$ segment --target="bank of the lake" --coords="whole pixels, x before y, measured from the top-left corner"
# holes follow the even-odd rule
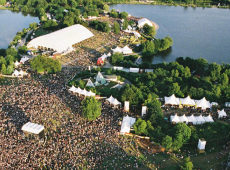
[[[174,61],[178,57],[184,57],[188,56],[195,59],[200,58],[204,58],[210,62],[215,62],[221,64],[222,62],[226,63],[230,63],[230,57],[229,59],[230,50],[229,46],[230,42],[230,14],[229,16],[230,10],[221,9],[215,8],[197,8],[174,6],[146,5],[139,5],[121,4],[116,5],[111,5],[110,7],[117,10],[118,8],[121,12],[125,11],[134,16],[139,17],[145,17],[155,22],[160,26],[157,32],[156,38],[161,38],[169,36],[173,39],[174,43],[172,47],[163,53],[158,54],[152,59],[152,63],[167,62]]]
[[[22,31],[23,28],[28,28],[30,23],[37,22],[39,22],[39,18],[30,14],[28,14],[20,12],[15,12],[8,10],[0,10],[0,32],[0,49],[3,48],[7,48],[10,43],[13,39],[18,31]]]

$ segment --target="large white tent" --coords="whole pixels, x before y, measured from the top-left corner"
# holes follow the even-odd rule
[[[221,111],[218,111],[218,118],[224,117],[228,115],[226,113],[223,108]]]
[[[188,120],[186,116],[185,117],[185,113],[183,116],[179,116],[180,122],[188,124]]]
[[[110,102],[110,104],[114,105],[114,106],[122,104],[118,101],[118,100],[111,95],[110,97],[106,99],[106,100]]]
[[[101,79],[105,79],[104,78],[100,71],[99,71],[96,77],[96,81],[99,82],[103,80]]]
[[[179,123],[180,121],[180,119],[177,115],[176,113],[175,116],[170,116],[170,122],[173,123]]]
[[[197,120],[197,124],[201,124],[205,123],[205,120],[202,115],[198,116],[195,116],[196,120]]]
[[[128,115],[126,116],[124,116],[123,119],[122,123],[121,128],[120,134],[130,133],[130,127],[135,123],[136,119],[136,118],[129,117]]]
[[[28,133],[39,134],[43,129],[44,131],[44,126],[43,125],[39,125],[34,123],[29,122],[25,124],[24,124],[21,129],[23,131],[30,132]]]
[[[122,49],[123,54],[132,54],[132,52],[133,54],[132,49],[130,49],[127,45],[123,48]]]
[[[179,99],[175,97],[174,93],[173,95],[172,95],[169,97],[164,97],[165,101],[165,104],[178,105],[180,104]]]
[[[193,113],[191,116],[187,116],[187,118],[189,123],[193,123],[193,125],[196,125],[197,124],[197,120],[194,116]]]
[[[142,18],[142,19],[138,21],[138,27],[141,28],[146,24],[150,25],[148,26],[153,26],[153,25],[150,20],[149,20],[146,18]]]
[[[29,42],[27,46],[30,47],[38,48],[40,47],[47,48],[47,50],[52,49],[57,52],[62,53],[66,51],[73,45],[94,36],[88,29],[81,25],[79,24],[75,24],[77,25],[70,26],[66,28],[59,30],[49,34],[38,37]]]
[[[181,101],[181,104],[186,105],[190,105],[194,106],[195,105],[195,101],[194,100],[190,98],[190,96],[185,97],[187,98],[183,98],[179,101]]]
[[[201,107],[203,109],[210,108],[210,102],[207,101],[205,97],[201,98],[203,99],[197,101],[196,103],[196,107]]]
[[[90,78],[89,79],[86,85],[86,86],[93,87],[95,87]]]

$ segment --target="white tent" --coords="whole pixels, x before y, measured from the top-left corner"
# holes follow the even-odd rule
[[[79,93],[80,94],[82,90],[82,89],[78,87],[79,88],[75,88],[74,92]]]
[[[210,108],[210,102],[207,101],[205,97],[201,98],[203,99],[197,101],[196,103],[197,107],[201,107],[203,109]]]
[[[46,35],[40,36],[36,38],[29,42],[27,46],[30,47],[38,48],[41,47],[49,49],[53,49],[53,50],[58,52],[61,53],[65,52],[68,48],[75,44],[92,37],[94,36],[88,29],[81,25],[79,24],[75,24],[77,25],[70,26],[65,28],[51,33]]]
[[[121,128],[120,134],[130,133],[130,127],[135,123],[136,119],[137,118],[133,118],[128,116],[124,116],[123,119],[122,123]]]
[[[82,95],[86,96],[87,92],[84,88],[80,93]]]
[[[34,123],[29,122],[23,125],[21,130],[24,131],[31,133],[38,134],[43,130],[44,130],[44,126],[43,125],[39,125]]]
[[[148,26],[153,26],[153,25],[150,20],[149,20],[146,18],[142,18],[142,19],[138,21],[138,27],[141,28],[146,24],[150,25]]]
[[[103,77],[104,78],[102,74],[99,72],[101,71],[99,71],[96,77],[96,80],[97,82],[102,81]]]
[[[183,116],[179,116],[180,122],[188,124],[188,120],[186,116],[185,117],[185,113]]]
[[[213,117],[212,119],[211,115],[210,115],[206,117],[202,117],[205,119],[205,122],[214,122]]]
[[[139,32],[133,31],[134,35],[136,38],[140,38],[141,36],[141,34],[137,33]]]
[[[95,87],[90,78],[89,79],[86,85],[86,86],[93,87]]]
[[[20,61],[20,63],[24,63],[23,64],[30,59],[31,58],[29,58],[25,56],[26,57],[22,57]]]
[[[113,53],[119,52],[117,53],[122,53],[122,49],[121,48],[117,46],[115,49],[112,49]]]
[[[19,75],[23,76],[24,74],[24,73],[21,69],[19,72]]]
[[[22,64],[17,61],[14,63],[15,67],[20,66],[18,65]]]
[[[129,54],[133,53],[132,50],[133,49],[130,49],[127,45],[123,48],[122,49],[122,53],[125,54]]]
[[[15,77],[19,76],[19,72],[17,70],[14,70],[13,74],[12,72],[12,76],[17,76]]]
[[[89,90],[90,96],[94,96],[97,95],[90,90],[90,92]]]
[[[193,125],[196,125],[197,124],[197,120],[194,116],[193,113],[191,116],[187,116],[188,122],[193,123]]]
[[[105,100],[109,101],[111,103],[114,99],[112,95],[110,97]]]
[[[179,99],[175,97],[174,93],[173,95],[172,95],[169,97],[164,97],[165,101],[165,104],[178,105],[180,104]]]
[[[111,55],[110,51],[107,55],[109,58]]]
[[[224,109],[220,110],[222,111],[218,111],[218,118],[225,117],[227,116],[226,111],[225,113]]]
[[[193,105],[194,106],[195,105],[195,101],[194,100],[189,97],[191,96],[187,96],[186,98],[181,99],[181,104],[186,105]]]
[[[73,84],[72,87],[68,90],[74,92],[76,88],[75,88]]]
[[[113,99],[111,104],[115,105],[113,106],[119,105],[122,103],[120,102],[115,98],[114,97],[114,101]]]
[[[202,140],[199,139],[198,146],[199,151],[200,150],[204,150],[205,149],[206,141]]]
[[[180,119],[177,115],[176,113],[175,116],[170,116],[170,122],[173,123],[174,122],[175,123],[179,123],[180,121]]]
[[[205,120],[202,115],[198,116],[195,116],[196,120],[197,120],[197,124],[201,124],[205,123]]]

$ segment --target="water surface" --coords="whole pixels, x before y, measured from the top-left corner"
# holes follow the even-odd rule
[[[38,17],[32,16],[28,14],[25,14],[21,12],[18,13],[10,11],[11,10],[0,10],[0,48],[7,48],[15,36],[18,31],[22,31],[23,28],[28,28],[30,23],[36,22],[40,22],[39,21]]]
[[[122,12],[123,10],[134,16],[147,18],[155,22],[160,26],[157,32],[156,38],[162,38],[166,36],[170,36],[174,42],[172,48],[161,54],[157,54],[152,60],[152,63],[167,62],[174,61],[178,57],[184,57],[188,56],[196,59],[201,57],[204,58],[210,62],[215,62],[221,64],[222,62],[226,63],[230,63],[230,9],[207,8],[203,8],[199,7],[195,8],[190,7],[170,6],[139,5],[121,4],[117,5],[112,5],[110,9],[118,9]]]

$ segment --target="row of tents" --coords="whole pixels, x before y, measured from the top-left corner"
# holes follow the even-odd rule
[[[182,115],[184,116],[178,116],[176,113],[174,116],[170,116],[170,122],[173,123],[180,123],[178,122],[189,124],[187,123],[192,123],[193,125],[202,124],[206,122],[214,122],[213,118],[210,116],[212,115],[210,115],[206,117],[201,115],[199,116],[193,116],[195,115],[188,116]]]
[[[190,98],[190,96],[188,96],[185,98],[176,98],[174,94],[168,97],[164,97],[165,101],[165,104],[176,105],[182,105],[195,106],[195,108],[200,108],[204,109],[211,108],[213,104],[214,105],[218,105],[218,103],[214,102],[210,103],[209,100],[208,102],[204,96],[201,100],[195,100]]]
[[[126,54],[132,54],[133,53],[132,49],[131,49],[126,45],[125,47],[121,48],[117,46],[115,49],[112,49],[113,53],[117,53],[115,52]]]
[[[77,88],[73,86],[68,90],[73,92],[76,93],[80,94],[78,95],[91,96],[95,96],[96,94],[91,91],[92,90],[88,91],[84,89],[83,90],[80,88],[79,87]]]

